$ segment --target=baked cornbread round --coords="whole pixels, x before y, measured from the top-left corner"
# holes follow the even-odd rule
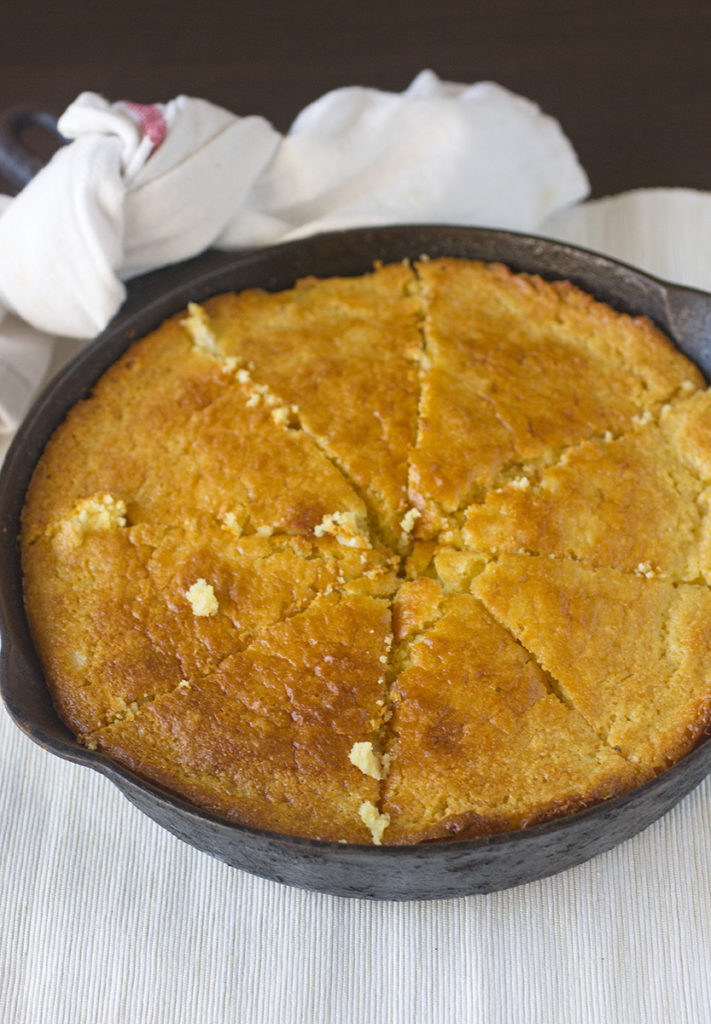
[[[57,710],[84,743],[220,816],[272,831],[350,842],[405,844],[452,836],[469,837],[525,827],[626,791],[661,771],[692,748],[711,720],[711,543],[709,527],[711,399],[700,374],[649,321],[617,313],[565,282],[549,283],[496,265],[443,259],[382,267],[364,277],[303,281],[287,292],[222,295],[180,313],[127,351],[55,433],[34,473],[23,516],[22,551],[28,616]]]

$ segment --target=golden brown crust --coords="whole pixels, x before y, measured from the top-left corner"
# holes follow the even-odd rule
[[[418,264],[427,304],[425,360],[427,369],[423,382],[419,436],[411,468],[411,499],[438,524],[438,512],[454,513],[498,483],[502,473],[603,433],[627,431],[641,412],[655,412],[688,381],[695,389],[704,385],[702,377],[647,320],[618,314],[565,282],[552,284],[528,275],[514,275],[502,266],[447,259]]]
[[[682,453],[666,442],[655,422],[651,421],[616,439],[610,436],[569,449],[553,466],[536,468],[520,475],[467,508],[462,535],[470,548],[493,552],[542,554],[579,560],[588,564],[614,567],[651,578],[696,579],[702,571],[699,533],[706,513],[699,500],[706,486],[682,463]]]
[[[406,512],[408,454],[414,435],[417,412],[417,370],[421,339],[419,328],[421,304],[411,267],[391,264],[372,277],[321,281],[306,279],[292,290],[273,294],[255,291],[217,297],[205,303],[220,350],[249,367],[253,376],[294,407],[296,418],[367,499],[377,513],[377,525],[391,545],[397,541],[399,521]],[[310,354],[307,362],[302,358],[305,346]]]
[[[220,814],[257,827],[333,840],[368,843],[370,837],[357,812],[362,801],[377,801],[377,782],[361,773],[347,758],[355,737],[370,737],[383,695],[383,663],[391,620],[387,601],[366,596],[333,594],[317,599],[306,611],[263,632],[259,640],[226,660],[213,673],[186,683],[144,706],[120,722],[92,734],[91,740],[124,763]]]
[[[564,705],[551,690],[545,675],[530,654],[470,595],[455,595],[446,600],[446,609],[435,625],[410,648],[408,666],[400,674],[392,690],[394,742],[391,753],[391,770],[385,785],[385,807],[391,816],[389,842],[404,843],[465,833],[471,835],[516,828],[556,806],[563,810],[619,793],[643,776],[611,748],[605,746],[577,712]]]
[[[286,292],[217,296],[176,316],[129,349],[56,431],[34,473],[24,509],[22,547],[27,612],[58,712],[84,742],[216,814],[257,827],[332,840],[403,844],[524,828],[624,792],[685,754],[711,723],[711,520],[710,395],[697,371],[648,320],[618,314],[566,282],[548,282],[495,265],[445,259],[385,267],[359,278],[302,281]]]
[[[513,555],[491,563],[472,583],[472,591],[557,681],[563,695],[604,740],[632,762],[657,772],[685,754],[707,724],[711,703],[710,646],[707,635],[711,612],[711,591],[703,587],[654,580],[599,567],[593,570],[574,561]]]

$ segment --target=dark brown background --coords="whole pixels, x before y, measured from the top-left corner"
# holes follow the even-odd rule
[[[208,2],[200,6],[180,0],[139,0],[41,2],[37,0],[0,0],[0,109],[27,103],[58,113],[84,88],[100,92],[111,99],[128,98],[145,102],[165,100],[180,92],[204,97],[242,114],[263,113],[284,131],[301,107],[332,87],[359,83],[400,91],[422,67],[432,67],[441,77],[465,82],[492,79],[532,99],[561,121],[591,179],[593,194],[602,195],[637,186],[674,185],[710,189],[711,3],[649,0],[592,3],[588,0],[490,0],[485,4],[460,0],[355,0],[341,5],[336,0]]]

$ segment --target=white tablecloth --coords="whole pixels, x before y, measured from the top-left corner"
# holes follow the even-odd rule
[[[42,752],[0,712],[0,1021],[12,1024],[416,1024],[700,1024],[711,1019],[711,785],[708,780],[662,820],[613,851],[555,877],[504,892],[449,901],[398,904],[353,901],[294,890],[231,869],[174,839],[140,814],[104,778]],[[711,196],[658,190],[582,206],[546,225],[548,233],[607,251],[676,281],[711,287]]]

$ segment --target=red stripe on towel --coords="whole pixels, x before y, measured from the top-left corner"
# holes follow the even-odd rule
[[[158,148],[165,139],[167,132],[167,124],[161,111],[156,105],[145,105],[123,100],[122,104],[134,117],[142,131],[152,144],[154,150]]]

